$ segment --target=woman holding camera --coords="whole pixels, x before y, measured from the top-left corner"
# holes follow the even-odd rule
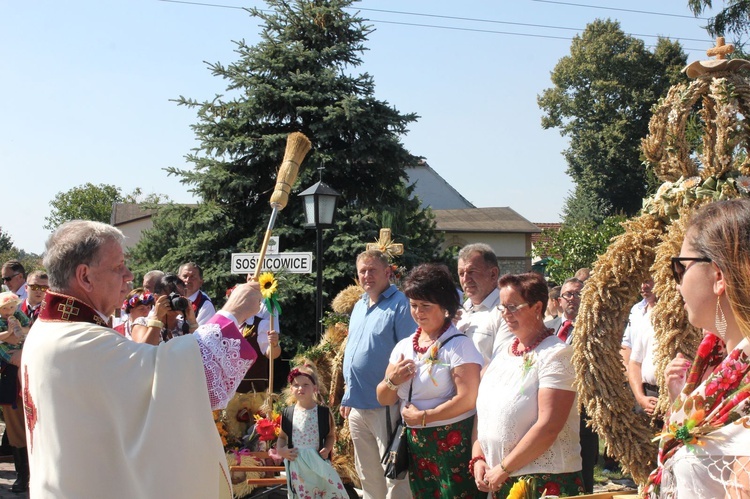
[[[159,283],[155,286],[154,293],[157,297],[152,312],[149,316],[145,326],[134,326],[131,332],[133,340],[137,342],[157,345],[174,337],[194,332],[199,327],[192,305],[188,299],[184,297],[185,287],[183,282],[174,274],[166,274]]]

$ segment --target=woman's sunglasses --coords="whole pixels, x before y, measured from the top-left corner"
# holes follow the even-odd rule
[[[709,258],[705,257],[671,257],[671,267],[674,279],[677,284],[681,284],[682,279],[684,275],[688,268],[690,268],[691,264],[686,265],[682,262],[702,262],[709,263],[713,261]]]

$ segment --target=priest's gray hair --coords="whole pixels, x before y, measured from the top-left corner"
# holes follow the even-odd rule
[[[63,224],[48,238],[43,263],[49,275],[50,289],[57,291],[65,291],[74,277],[79,264],[92,265],[97,263],[100,256],[100,248],[111,240],[123,245],[124,235],[120,230],[112,226],[100,222],[80,220],[73,220]]]

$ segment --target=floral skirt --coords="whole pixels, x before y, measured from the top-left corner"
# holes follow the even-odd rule
[[[348,494],[345,490],[339,476],[329,461],[325,461],[319,454],[316,448],[298,447],[298,457],[293,461],[285,460],[286,472],[287,472],[288,498],[314,499],[348,499]]]
[[[407,429],[409,457],[409,477],[412,494],[415,498],[479,498],[486,499],[487,494],[479,491],[469,473],[467,464],[471,458],[471,435],[474,417],[445,426]]]
[[[568,496],[574,496],[581,495],[585,493],[581,471],[577,472],[556,474],[546,473],[541,473],[524,475],[516,477],[509,478],[493,496],[497,499],[510,499],[509,493],[514,484],[521,478],[536,478],[537,489],[535,497],[540,497],[545,490],[547,495]]]

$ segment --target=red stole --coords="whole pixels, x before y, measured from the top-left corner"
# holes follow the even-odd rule
[[[78,299],[71,296],[65,295],[48,290],[40,306],[39,319],[46,321],[79,322],[86,322],[106,327],[110,327],[108,323],[88,304]]]

